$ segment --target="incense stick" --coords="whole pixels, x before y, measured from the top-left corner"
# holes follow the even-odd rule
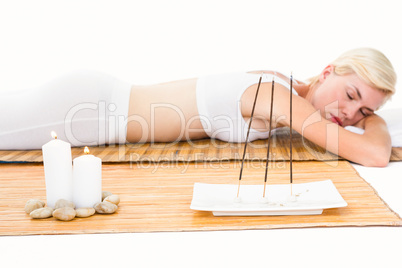
[[[240,184],[242,176],[243,167],[244,163],[246,150],[248,141],[249,134],[253,117],[256,104],[257,96],[258,98],[259,89],[260,87],[263,74],[263,72],[262,72],[260,77],[259,80],[253,105],[251,115],[247,133],[244,148],[242,160],[240,172],[239,179],[237,195],[239,198]]]
[[[264,189],[263,194],[263,198],[265,198],[266,188],[267,178],[268,170],[268,166],[270,151],[270,145],[272,125],[273,104],[274,94],[274,85],[275,83],[274,78],[273,76],[272,83],[271,95],[270,112],[270,117],[268,142],[267,155],[266,165],[265,170]]]
[[[293,91],[292,93],[293,88],[292,85],[293,81],[293,77],[291,72],[290,81],[290,176],[291,192],[291,196],[292,194],[293,174],[292,165],[292,128],[292,99]]]

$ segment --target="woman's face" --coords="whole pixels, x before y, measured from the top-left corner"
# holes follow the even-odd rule
[[[374,113],[384,101],[385,94],[374,88],[368,85],[355,74],[343,75],[341,76],[334,73],[334,68],[330,64],[321,74],[318,86],[314,92],[311,100],[312,104],[315,108],[320,110],[322,116],[329,120],[342,126],[353,125],[365,117]]]

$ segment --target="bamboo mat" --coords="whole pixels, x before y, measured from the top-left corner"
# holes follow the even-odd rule
[[[331,162],[327,163],[315,161],[294,162],[294,183],[301,183],[327,179],[331,179],[344,199],[348,203],[347,207],[324,210],[323,215],[301,216],[216,217],[209,212],[192,211],[190,207],[194,182],[237,184],[240,165],[238,161],[226,161],[228,162],[144,163],[103,164],[103,189],[120,195],[121,201],[117,213],[110,215],[95,215],[89,218],[77,218],[69,222],[62,222],[52,218],[41,220],[32,220],[24,211],[25,202],[31,198],[45,199],[45,189],[43,165],[39,163],[27,164],[0,164],[0,235],[27,235],[142,232],[237,230],[317,227],[356,226],[402,226],[402,219],[385,204],[369,184],[364,181],[347,161]],[[241,184],[262,184],[265,168],[265,161],[246,161]],[[288,162],[271,162],[268,183],[287,183],[289,179]]]
[[[173,161],[178,162],[199,161],[206,162],[220,160],[241,160],[243,155],[244,143],[230,143],[212,139],[204,139],[202,140],[177,142],[175,143],[152,143],[132,144],[90,147],[91,154],[100,157],[104,163],[109,162],[142,162],[146,161],[153,162]],[[322,148],[309,141],[296,132],[293,132],[293,160],[298,161],[307,161],[311,160],[328,161],[332,161],[340,159],[337,155],[327,152]],[[279,162],[289,160],[289,128],[283,128],[275,131],[272,139],[270,161]],[[31,150],[29,151],[0,151],[0,162],[43,162],[41,150]],[[267,140],[257,140],[248,144],[245,158],[251,160],[257,160],[266,159],[267,149]],[[393,148],[391,161],[402,161],[402,148]],[[74,158],[83,154],[83,147],[72,148],[72,157]]]

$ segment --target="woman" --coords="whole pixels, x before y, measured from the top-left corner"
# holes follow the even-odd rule
[[[37,89],[12,95],[2,96],[0,106],[2,110],[0,125],[0,149],[37,149],[49,140],[49,134],[52,129],[58,132],[61,139],[67,140],[74,146],[136,142],[166,142],[207,138],[215,138],[231,142],[244,142],[260,75],[263,73],[262,81],[251,127],[249,141],[268,137],[270,112],[269,105],[271,98],[271,83],[275,78],[275,89],[273,113],[273,128],[289,125],[289,78],[271,71],[259,71],[255,72],[216,75],[147,86],[134,86],[111,77],[95,72],[78,72],[59,78]],[[349,51],[339,57],[308,83],[296,81],[293,85],[293,129],[318,145],[351,161],[368,166],[387,166],[391,151],[391,142],[385,122],[373,113],[395,93],[396,75],[390,62],[382,53],[373,49],[363,48]],[[364,135],[356,134],[344,129],[345,126],[356,126],[364,129]]]

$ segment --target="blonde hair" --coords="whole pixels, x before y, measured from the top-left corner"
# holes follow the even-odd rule
[[[334,66],[334,70],[335,74],[340,75],[355,74],[366,83],[382,92],[386,95],[384,102],[390,99],[395,92],[395,87],[397,76],[391,63],[385,55],[376,49],[368,48],[359,48],[357,49],[350,50],[344,53],[330,64]],[[318,83],[320,75],[308,79],[310,82],[310,87],[312,87]]]

